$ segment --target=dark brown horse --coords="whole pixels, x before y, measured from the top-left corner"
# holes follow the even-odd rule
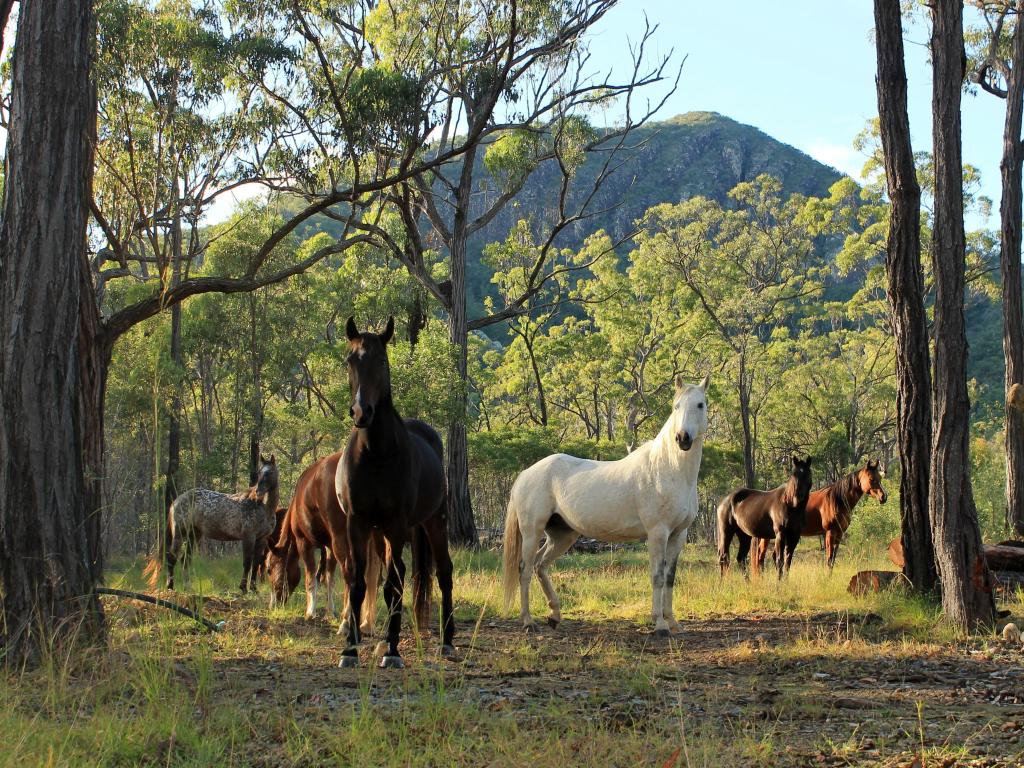
[[[256,555],[256,564],[255,571],[257,581],[265,581],[267,576],[269,544],[276,541],[279,537],[284,518],[287,511],[287,507],[278,507],[275,513],[275,526],[272,532],[264,541],[257,542]]]
[[[805,522],[800,536],[825,535],[826,563],[830,569],[834,566],[840,542],[851,521],[853,509],[865,493],[871,496],[881,504],[886,504],[887,495],[881,484],[881,472],[878,460],[868,460],[865,466],[850,473],[831,485],[811,492],[807,500]],[[759,539],[754,543],[753,569],[757,573],[763,566],[769,543],[767,539]]]
[[[793,455],[791,459],[791,474],[786,484],[769,491],[740,488],[728,495],[718,506],[718,534],[720,570],[723,575],[728,568],[729,548],[734,534],[740,540],[736,564],[744,566],[753,538],[774,539],[779,579],[790,569],[792,557],[804,526],[805,510],[811,486],[811,458],[802,461]]]
[[[335,475],[342,453],[337,452],[318,460],[304,471],[297,482],[293,496],[276,538],[271,542],[267,559],[271,586],[270,608],[285,603],[299,582],[299,561],[305,566],[305,584],[307,597],[306,618],[315,616],[317,588],[322,576],[326,587],[328,613],[334,615],[334,576],[338,562],[344,562],[348,555],[348,539],[346,519],[335,491]],[[366,556],[367,570],[365,576],[368,588],[363,615],[363,629],[367,632],[372,630],[381,559],[376,544]],[[322,552],[319,568],[315,563],[318,549]]]
[[[359,627],[352,618],[360,613],[365,594],[365,555],[371,530],[379,530],[389,544],[384,594],[388,617],[386,636],[387,648],[380,667],[402,668],[404,664],[398,651],[405,569],[402,551],[412,531],[414,583],[414,610],[420,629],[426,629],[430,590],[430,575],[436,561],[437,578],[442,596],[442,655],[453,656],[452,577],[453,568],[447,547],[446,487],[441,439],[430,426],[418,420],[403,420],[394,408],[386,346],[393,336],[394,322],[390,317],[383,334],[359,333],[352,316],[345,326],[350,349],[346,360],[352,401],[350,412],[354,422],[343,457],[337,468],[336,491],[347,518],[349,555],[343,564],[350,606],[347,642],[339,666],[358,666]]]

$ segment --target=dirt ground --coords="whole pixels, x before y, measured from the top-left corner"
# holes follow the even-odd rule
[[[995,640],[973,640],[946,646],[906,640],[877,614],[731,615],[684,621],[685,633],[664,642],[635,622],[571,620],[527,636],[512,619],[461,620],[457,637],[460,653],[456,662],[439,659],[434,636],[420,643],[404,635],[405,671],[379,670],[374,663],[372,641],[363,645],[360,670],[338,669],[340,643],[329,621],[259,616],[243,598],[207,601],[204,613],[215,620],[227,619],[233,633],[261,637],[257,647],[221,642],[213,654],[210,698],[245,706],[253,711],[253,765],[288,764],[282,745],[260,727],[284,711],[298,723],[340,724],[361,707],[398,712],[443,695],[473,708],[481,719],[509,717],[540,733],[587,726],[608,733],[650,734],[650,765],[730,765],[741,755],[747,765],[1024,766],[1024,652]]]

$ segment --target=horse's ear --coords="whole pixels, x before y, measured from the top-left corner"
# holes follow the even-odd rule
[[[706,392],[709,382],[709,378],[710,378],[709,374],[704,376],[700,383],[700,388]]]
[[[791,454],[791,466],[796,466],[799,462],[795,454]]]
[[[806,460],[805,463],[807,467],[811,467],[810,466],[812,462],[812,457],[809,455]]]
[[[685,387],[683,378],[681,374],[677,374],[674,380],[674,386],[677,393],[681,391]]]
[[[355,341],[361,336],[354,321],[354,316],[349,316],[346,323],[346,334],[349,341]]]
[[[274,453],[273,455],[272,453],[267,461],[267,463],[274,465],[276,465],[276,461]]]
[[[380,336],[381,342],[386,345],[392,338],[394,333],[394,317],[390,315],[384,331]]]

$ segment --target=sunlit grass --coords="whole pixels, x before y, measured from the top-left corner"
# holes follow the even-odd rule
[[[831,575],[813,546],[800,549],[791,574],[780,583],[771,572],[752,580],[734,569],[720,579],[715,552],[705,546],[690,546],[678,570],[674,609],[685,631],[666,648],[646,650],[651,594],[645,548],[565,556],[552,569],[566,624],[560,632],[531,638],[513,631],[518,604],[506,611],[501,603],[500,552],[455,552],[456,613],[463,664],[439,664],[435,639],[407,640],[403,650],[410,668],[398,674],[377,670],[369,660],[354,678],[336,667],[340,646],[334,618],[304,622],[302,592],[270,613],[266,588],[244,598],[238,591],[239,559],[197,557],[170,597],[227,621],[224,632],[209,634],[184,617],[126,601],[108,601],[110,648],[78,659],[50,656],[39,670],[0,679],[1,765],[449,765],[759,765],[800,764],[809,749],[854,762],[867,737],[857,728],[816,739],[788,763],[779,759],[793,745],[792,723],[829,719],[830,704],[806,693],[810,672],[885,659],[894,664],[940,655],[962,639],[945,627],[934,603],[908,596],[901,587],[859,598],[846,591],[851,576],[860,569],[889,567],[882,559],[844,552]],[[782,687],[768,709],[744,702],[744,692],[719,685],[700,666],[678,669],[678,654],[687,654],[686,622],[727,622],[740,616],[747,633],[725,636],[714,663],[742,670],[802,669],[794,687]],[[113,562],[107,580],[112,587],[147,590],[143,560]],[[928,732],[927,754],[937,759],[966,754],[964,741]],[[776,620],[787,621],[785,640],[766,641],[755,627]],[[907,750],[907,737],[874,735],[874,750]],[[539,584],[532,582],[531,611],[539,620],[548,614]],[[517,674],[532,674],[530,699],[517,699]],[[574,621],[592,628],[584,636],[573,629]],[[903,709],[907,733],[916,728]],[[498,625],[504,633],[493,648]],[[510,700],[492,697],[507,690]]]

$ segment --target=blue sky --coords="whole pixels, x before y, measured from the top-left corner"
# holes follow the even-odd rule
[[[674,49],[677,59],[687,55],[679,88],[658,115],[664,118],[692,110],[714,111],[755,127],[848,174],[857,175],[865,159],[852,148],[853,139],[878,112],[874,80],[876,65],[873,41],[873,4],[868,0],[776,0],[772,2],[737,0],[729,4],[690,0],[624,0],[601,21],[591,47],[595,68],[623,71],[630,65],[626,40],[637,41],[643,32],[644,16],[659,27],[653,55]],[[1005,102],[981,92],[977,96],[965,95],[962,108],[964,160],[982,171],[982,192],[999,204],[999,160]],[[931,82],[926,47],[928,30],[922,25],[904,29],[914,150],[930,150],[931,138],[930,106]]]

